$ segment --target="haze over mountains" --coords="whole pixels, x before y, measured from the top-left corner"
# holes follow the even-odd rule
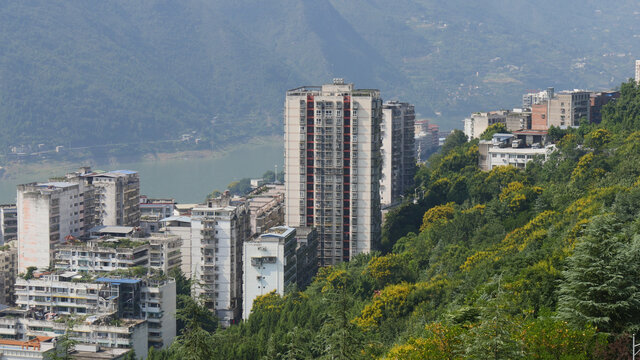
[[[524,90],[554,86],[558,89],[578,87],[596,89],[611,88],[633,75],[633,61],[640,56],[640,9],[635,1],[623,0],[613,10],[600,1],[560,2],[545,0],[536,2],[495,0],[476,2],[445,2],[433,0],[357,0],[207,1],[203,0],[77,1],[60,2],[7,0],[0,3],[0,150],[5,153],[10,145],[39,143],[73,145],[135,142],[174,138],[187,131],[195,131],[218,144],[230,144],[255,136],[281,133],[284,90],[302,85],[319,84],[340,76],[362,88],[381,88],[384,98],[414,102],[420,115],[433,118],[446,128],[461,126],[457,121],[469,112],[517,105]]]

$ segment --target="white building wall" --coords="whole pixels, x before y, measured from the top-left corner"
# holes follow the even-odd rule
[[[84,234],[81,209],[82,199],[79,195],[78,184],[70,184],[62,188],[36,188],[30,185],[20,185],[17,193],[18,219],[18,272],[24,272],[30,265],[41,269],[49,268],[52,258],[53,245],[64,241],[67,235],[78,236]],[[57,208],[52,206],[55,201],[59,201]]]
[[[382,205],[388,205],[392,203],[393,199],[392,200],[393,187],[392,182],[393,178],[392,174],[393,168],[392,164],[393,144],[393,109],[389,108],[383,108],[383,119],[381,127],[382,129],[381,135],[382,141],[381,151],[382,155],[382,166],[380,186],[381,191],[381,196],[380,200]]]
[[[251,312],[254,300],[259,296],[264,295],[274,290],[280,295],[284,295],[285,287],[285,268],[284,243],[279,241],[252,241],[243,243],[243,320],[248,319]],[[252,264],[252,258],[263,258],[265,257],[274,257],[276,260],[272,263],[268,263]]]

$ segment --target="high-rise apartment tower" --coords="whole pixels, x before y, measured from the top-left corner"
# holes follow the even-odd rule
[[[415,151],[414,147],[415,141],[415,116],[414,105],[407,103],[395,101],[390,101],[383,104],[383,119],[381,129],[382,149],[381,205],[386,206],[398,203],[407,190],[413,186],[416,169]]]
[[[357,254],[371,251],[379,242],[381,234],[380,191],[381,163],[380,145],[381,147],[380,126],[382,114],[382,101],[378,90],[354,88],[353,84],[345,84],[342,79],[334,79],[333,84],[292,89],[287,92],[285,104],[285,224],[296,227],[305,226],[316,227],[319,237],[319,257],[321,264],[326,265],[347,261]]]

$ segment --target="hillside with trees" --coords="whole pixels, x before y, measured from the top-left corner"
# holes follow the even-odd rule
[[[557,149],[546,162],[534,159],[523,171],[512,167],[498,167],[486,173],[477,169],[477,140],[468,142],[457,132],[448,138],[441,154],[435,154],[416,176],[418,189],[425,194],[415,204],[409,200],[391,214],[384,226],[385,251],[358,257],[348,263],[321,269],[311,286],[302,292],[292,289],[283,297],[272,293],[256,299],[249,321],[212,332],[203,331],[207,323],[192,322],[169,350],[154,353],[150,359],[184,359],[187,344],[196,348],[192,359],[373,359],[627,359],[631,346],[630,335],[640,327],[640,262],[640,88],[633,81],[621,85],[621,98],[605,108],[602,125],[584,124],[575,129],[553,131],[559,138]]]

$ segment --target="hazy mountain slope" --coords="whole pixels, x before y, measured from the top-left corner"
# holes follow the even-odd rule
[[[469,112],[517,104],[524,90],[554,86],[559,89],[578,87],[608,88],[631,76],[640,33],[639,8],[635,2],[624,0],[605,7],[599,2],[559,3],[549,0],[535,2],[492,0],[477,2],[441,2],[433,0],[399,0],[392,3],[380,0],[256,1],[155,0],[94,2],[72,1],[64,2],[8,0],[0,3],[0,150],[5,153],[9,145],[44,143],[48,146],[135,142],[174,138],[191,129],[217,144],[237,142],[252,136],[282,132],[281,108],[285,89],[307,84],[318,84],[340,76],[360,87],[379,87],[387,99],[395,98],[414,102],[423,117],[441,113],[440,122],[454,125]]]

